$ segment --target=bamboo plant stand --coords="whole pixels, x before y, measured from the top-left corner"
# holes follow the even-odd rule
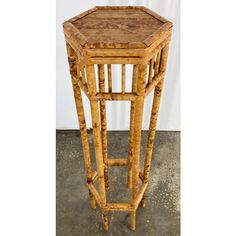
[[[73,87],[83,147],[88,189],[91,207],[95,209],[97,204],[101,207],[103,228],[108,231],[108,224],[107,211],[130,211],[130,228],[135,231],[135,214],[138,206],[145,207],[145,193],[147,188],[154,140],[158,113],[165,72],[172,27],[172,23],[145,7],[95,7],[63,23],[71,76]],[[123,159],[116,159],[108,158],[107,143],[106,100],[114,100],[131,101],[130,122],[130,132],[128,158]],[[106,199],[106,191],[108,187],[108,168],[112,166],[127,166],[128,172],[128,186],[132,190],[130,203],[108,203]],[[140,172],[140,148],[143,112],[144,98],[154,89],[152,110],[144,166],[144,170]],[[97,171],[93,171],[91,167],[90,153],[81,91],[87,96],[90,102]],[[112,64],[121,64],[121,92],[113,92],[112,83]],[[132,85],[132,91],[127,91],[125,87],[125,64],[133,64]],[[97,179],[99,186],[99,191],[94,187],[94,183]],[[139,179],[142,183],[141,189],[137,188]]]

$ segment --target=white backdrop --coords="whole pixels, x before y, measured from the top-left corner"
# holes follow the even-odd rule
[[[95,0],[91,1],[73,0],[57,0],[56,38],[57,42],[56,52],[57,54],[56,72],[57,78],[56,85],[56,129],[78,129],[78,125],[69,71],[63,32],[62,23],[70,18],[83,12],[95,6],[104,5],[140,5],[145,6],[158,13],[173,22],[174,25],[166,76],[163,94],[162,95],[161,106],[159,116],[157,130],[180,130],[180,0]],[[108,130],[125,130],[129,129],[129,102],[107,102],[107,114]],[[153,93],[145,100],[143,127],[144,131],[148,129]],[[83,97],[86,118],[87,120],[87,128],[91,127],[90,107],[87,98]],[[131,75],[131,71],[127,68],[127,76]],[[119,71],[115,71],[115,76],[118,76]],[[113,84],[113,86],[119,86],[119,84]]]

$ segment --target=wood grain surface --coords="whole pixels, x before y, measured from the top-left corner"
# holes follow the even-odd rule
[[[155,41],[155,36],[165,25],[171,26],[167,20],[155,13],[144,7],[96,7],[73,18],[66,23],[70,23],[74,30],[75,35],[80,38],[81,45],[84,45],[89,48],[145,48]]]

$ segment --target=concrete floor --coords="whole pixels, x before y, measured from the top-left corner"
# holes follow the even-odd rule
[[[104,235],[115,236],[133,235],[152,236],[176,236],[180,235],[180,207],[179,203],[180,193],[180,132],[158,131],[156,135],[151,170],[147,192],[146,208],[137,208],[136,221],[136,231],[129,230],[129,216],[128,212],[119,212],[109,213],[109,231],[104,233],[101,223],[101,213],[99,207],[94,210],[90,208],[86,183],[82,146],[79,131],[71,130],[73,131],[57,131],[57,225],[57,236],[100,236]],[[109,167],[109,177],[110,187],[107,196],[107,201],[118,202],[129,202],[130,196],[130,191],[126,188],[127,174],[127,167]],[[128,144],[128,132],[118,131],[120,132],[108,132],[108,150],[109,156],[119,157],[123,157],[127,156]],[[142,132],[141,162],[142,166],[145,152],[145,148],[147,132]],[[91,152],[93,167],[95,163],[91,131],[89,134],[89,142],[91,146]]]

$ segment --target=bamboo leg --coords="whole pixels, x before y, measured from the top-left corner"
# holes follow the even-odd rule
[[[133,134],[134,135],[133,140],[133,151],[132,172],[132,195],[131,206],[134,206],[138,193],[138,186],[139,172],[140,166],[139,168],[140,160],[140,153],[141,131],[142,127],[143,109],[145,92],[146,78],[147,69],[147,65],[143,64],[139,66],[139,83],[137,83],[137,94],[138,96],[135,102],[134,123],[135,124]],[[130,220],[130,226],[132,230],[135,230],[135,212],[131,211],[130,213],[131,215]]]
[[[104,165],[103,161],[102,144],[100,134],[100,123],[99,116],[98,101],[96,100],[90,100],[91,113],[92,117],[92,122],[94,141],[95,152],[97,168],[99,187],[100,198],[101,202],[102,214],[102,218],[103,226],[104,230],[108,230],[108,222],[106,208],[106,193],[105,189],[104,172]],[[89,93],[93,96],[95,96],[96,92],[96,81],[94,69],[94,65],[87,65],[86,68],[87,80],[89,91]]]
[[[107,142],[107,133],[106,114],[106,107],[105,100],[101,99],[100,102],[100,108],[101,126],[102,144],[103,156],[104,166],[104,170],[105,186],[107,190],[109,186],[108,183],[108,163],[107,158],[108,160]],[[104,69],[104,65],[100,64],[102,65],[98,65],[99,75],[99,89],[101,93],[104,93],[105,91],[105,82]]]
[[[71,76],[76,74],[77,73],[76,66],[76,56],[71,46],[67,43],[66,42],[67,51],[69,66]]]
[[[84,70],[84,67],[80,62],[79,67],[81,71],[82,82],[85,86],[86,84],[86,82]]]
[[[92,173],[90,156],[90,152],[87,134],[86,122],[85,119],[83,106],[81,92],[77,82],[71,77],[72,78],[72,82],[77,112],[80,128],[81,137],[83,148],[85,165],[87,180],[88,183],[92,182]],[[73,69],[72,66],[71,59],[69,58],[73,57],[73,53],[72,49],[68,43],[67,45],[67,49],[68,53],[69,63],[71,70]],[[96,208],[96,203],[94,198],[92,194],[89,189],[90,203],[90,204],[93,209]]]
[[[135,224],[136,222],[136,210],[132,210],[131,212],[130,210],[130,228],[133,230],[135,230],[136,226]]]
[[[145,161],[144,165],[143,178],[143,183],[147,183],[150,171],[151,160],[153,147],[156,132],[156,128],[160,103],[163,86],[164,79],[163,79],[156,85],[153,101],[152,110],[149,128],[149,131],[147,144]],[[165,72],[166,68],[167,59],[169,47],[169,45],[168,45],[162,50],[161,55],[161,59],[159,67],[159,71],[161,72]],[[145,207],[145,198],[146,192],[145,192],[141,201],[140,204],[141,207]]]
[[[133,101],[131,101],[130,118],[130,131],[129,144],[129,148],[128,165],[128,188],[131,188],[132,186],[132,165],[133,147],[133,139],[134,121],[134,116],[135,102]],[[133,93],[136,92],[137,88],[138,70],[138,65],[134,65],[133,68],[133,74],[132,87],[132,91]]]
[[[161,95],[163,84],[163,80],[161,80],[156,87],[155,90],[153,101],[151,117],[150,121],[148,138],[146,150],[146,154],[144,166],[143,183],[147,183],[149,174],[150,173],[150,169],[152,153],[153,145],[155,137],[157,120],[160,102]],[[145,196],[146,192],[145,192],[141,201],[140,205],[141,207],[145,207]]]

